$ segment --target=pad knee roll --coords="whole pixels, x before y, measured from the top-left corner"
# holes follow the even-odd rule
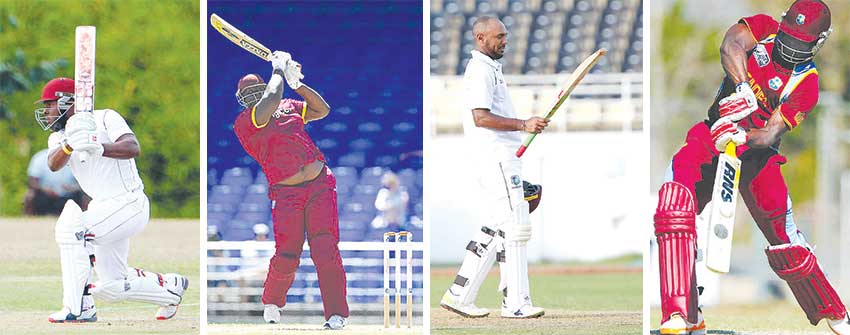
[[[822,318],[841,319],[846,316],[846,308],[839,296],[825,276],[814,254],[806,246],[787,244],[769,247],[765,250],[770,266],[779,277],[787,282],[804,312],[812,325],[816,325]]]
[[[696,322],[697,297],[695,293],[696,220],[694,197],[691,191],[681,183],[675,182],[668,182],[663,184],[659,193],[658,206],[654,217],[656,234],[659,251],[659,262],[661,285],[661,297],[664,322],[673,313],[677,312],[687,317],[692,322]]]

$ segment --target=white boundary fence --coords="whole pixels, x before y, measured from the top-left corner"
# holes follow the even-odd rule
[[[239,319],[260,320],[263,308],[260,298],[270,259],[275,250],[274,241],[219,241],[207,243],[207,283],[208,317],[210,322],[228,322]],[[383,258],[384,242],[339,242],[339,247],[346,272],[348,300],[352,317],[358,317],[360,324],[367,323],[380,324],[383,307]],[[309,256],[309,246],[305,242],[295,280],[287,295],[287,303],[283,310],[284,318],[302,317],[310,322],[319,322],[323,310],[315,268]],[[411,242],[399,247],[405,256],[406,251],[413,250],[414,324],[421,324],[424,279],[423,275],[422,242]],[[397,247],[393,242],[386,246],[393,252]],[[393,270],[398,259],[393,257],[390,264]],[[406,281],[406,271],[402,271],[401,278]],[[395,303],[393,295],[390,302]],[[392,269],[390,275],[395,275]]]

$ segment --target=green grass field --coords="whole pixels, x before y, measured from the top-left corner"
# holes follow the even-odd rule
[[[199,220],[152,220],[141,234],[131,239],[129,265],[157,272],[177,272],[189,277],[190,284],[177,315],[172,320],[158,321],[153,318],[157,306],[140,303],[107,303],[95,299],[99,321],[88,324],[52,324],[47,321],[47,316],[61,308],[61,274],[57,248],[53,233],[55,218],[0,218],[0,228],[7,236],[0,251],[0,291],[6,292],[0,302],[0,333],[9,334],[198,334],[200,309],[199,298],[199,248]]]
[[[641,334],[642,283],[641,272],[619,268],[584,266],[558,266],[530,267],[530,285],[534,304],[546,309],[546,314],[542,318],[525,320],[505,319],[500,318],[501,294],[497,292],[498,272],[492,271],[482,286],[476,304],[491,310],[491,316],[478,319],[463,318],[439,307],[440,298],[453,280],[456,268],[432,268],[431,279],[431,334],[475,334],[488,335],[498,333],[544,334]]]
[[[726,305],[712,306],[704,308],[707,329],[711,332],[734,332],[738,334],[758,335],[777,334],[833,334],[829,329],[824,319],[817,327],[811,326],[800,308],[792,302],[782,301],[768,304],[748,305]],[[651,313],[651,329],[656,330],[660,324],[661,312],[659,308],[652,308]]]
[[[335,335],[362,334],[396,334],[419,335],[423,334],[423,329],[420,327],[395,329],[395,328],[384,329],[382,325],[367,325],[349,324],[343,330],[337,331],[332,331],[322,330],[321,325],[313,324],[281,324],[277,325],[271,324],[208,324],[206,333],[209,335],[279,335],[296,333],[300,335],[321,334],[326,334],[331,333]]]

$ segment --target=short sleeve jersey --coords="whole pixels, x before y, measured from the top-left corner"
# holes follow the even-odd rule
[[[270,186],[298,173],[302,167],[317,160],[325,161],[324,156],[306,132],[304,126],[304,116],[307,106],[306,102],[290,99],[283,99],[269,121],[265,124],[259,124],[255,117],[255,108],[244,109],[236,118],[234,128],[236,135],[246,152],[259,163],[263,171],[267,175]]]
[[[496,130],[475,126],[472,109],[486,109],[495,115],[508,118],[516,118],[516,116],[503,74],[501,64],[478,51],[472,50],[472,57],[466,67],[463,79],[463,89],[461,98],[462,106],[462,117],[464,134],[470,147],[470,154],[487,161],[501,161],[515,159],[514,153],[521,144],[521,131],[508,131]]]
[[[70,158],[68,163],[75,178],[84,192],[94,200],[107,199],[129,192],[143,189],[143,184],[136,166],[135,159],[119,159],[101,156],[97,157],[89,156],[84,164],[81,160],[81,156],[75,152]],[[123,117],[116,111],[109,109],[92,111],[97,128],[97,140],[102,144],[115,143],[122,136],[128,134],[134,134]],[[65,138],[65,130],[50,134],[48,141],[48,147],[50,151],[59,150]]]
[[[800,123],[804,121],[817,103],[819,94],[818,73],[814,62],[812,61],[796,65],[793,70],[786,70],[776,63],[773,55],[774,39],[779,27],[779,23],[767,15],[761,14],[743,18],[738,22],[745,24],[749,29],[757,43],[753,50],[749,51],[747,64],[748,80],[756,96],[760,108],[739,123],[744,129],[763,128],[774,113],[779,113],[790,130],[795,129]],[[735,92],[735,85],[727,75],[723,81],[716,98],[709,110],[709,122],[713,123],[719,117],[718,106],[720,100]]]

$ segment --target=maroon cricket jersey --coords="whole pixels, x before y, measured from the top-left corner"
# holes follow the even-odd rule
[[[773,113],[780,113],[789,130],[793,130],[805,119],[817,103],[819,90],[817,69],[813,61],[799,64],[792,70],[785,69],[775,62],[773,55],[774,39],[779,27],[779,23],[769,16],[762,14],[743,18],[739,22],[747,25],[757,43],[754,49],[748,52],[747,70],[750,84],[757,99],[759,108],[749,116],[738,123],[746,130],[763,128]],[[723,81],[713,104],[710,108],[708,114],[709,125],[713,124],[719,117],[718,106],[720,100],[735,92],[735,83],[727,76]]]
[[[267,124],[258,124],[255,118],[255,108],[245,109],[237,117],[234,124],[234,130],[243,147],[261,166],[271,186],[298,173],[302,167],[317,160],[325,161],[324,156],[305,131],[303,117],[307,107],[306,102],[289,99],[283,99]]]

